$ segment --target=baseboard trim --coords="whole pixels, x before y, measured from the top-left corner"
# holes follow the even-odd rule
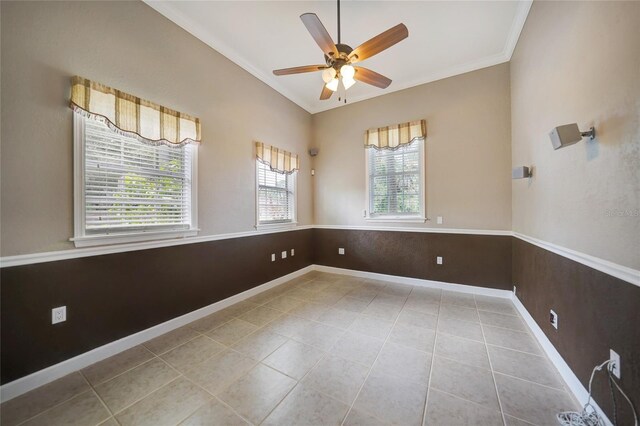
[[[495,289],[491,288],[452,283],[436,281],[392,275],[354,270],[313,264],[314,270],[322,272],[338,274],[361,278],[365,278],[385,281],[402,284],[431,288],[448,290],[465,293],[504,298],[512,298],[512,292],[507,290]]]
[[[589,394],[587,389],[583,385],[537,323],[516,295],[512,295],[512,300],[516,308],[528,326],[534,336],[560,374],[569,389],[581,405],[583,406],[587,403]],[[606,426],[613,426],[610,420],[594,400],[590,403],[593,405],[597,412],[604,420]]]
[[[160,335],[173,330],[263,292],[314,270],[314,264],[303,268],[243,292],[149,328],[104,345],[11,382],[0,387],[0,402],[7,401],[36,388],[128,349],[143,343]]]

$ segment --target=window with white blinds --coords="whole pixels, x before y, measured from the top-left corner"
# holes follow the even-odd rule
[[[145,144],[131,137],[120,135],[98,121],[77,116],[76,135],[82,141],[76,141],[76,149],[80,149],[81,176],[76,176],[76,195],[80,195],[80,205],[76,205],[76,241],[88,237],[141,234],[159,233],[158,238],[166,237],[165,233],[189,231],[195,229],[194,194],[193,177],[196,146],[188,144],[181,147]]]
[[[270,224],[291,223],[296,221],[295,184],[297,172],[289,174],[279,173],[271,170],[269,166],[256,159],[257,167],[257,202],[258,224],[261,225]]]
[[[370,148],[366,149],[367,154],[368,192],[368,218],[382,218],[389,217],[401,219],[406,218],[422,218],[424,214],[424,168],[423,139],[417,139],[413,142],[393,150]]]

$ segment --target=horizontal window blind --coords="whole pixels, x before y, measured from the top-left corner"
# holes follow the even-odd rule
[[[422,139],[418,139],[410,144],[402,146],[393,150],[368,148],[369,186],[369,210],[371,216],[387,216],[417,215],[421,213],[421,203],[422,191],[421,172],[422,162],[420,158]]]
[[[294,218],[295,200],[295,172],[291,174],[285,174],[272,171],[269,166],[257,160],[258,196],[258,220],[259,224],[292,222]]]
[[[147,145],[135,139],[117,134],[101,123],[95,120],[85,119],[84,164],[85,228],[87,234],[95,234],[125,231],[160,229],[176,230],[189,229],[191,224],[191,145],[176,147]]]

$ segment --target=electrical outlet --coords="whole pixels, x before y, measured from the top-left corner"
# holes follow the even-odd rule
[[[558,315],[552,310],[550,310],[550,322],[552,326],[556,329],[558,329]]]
[[[276,258],[276,256],[274,252],[272,255],[271,253],[271,261],[274,262],[275,262]]]
[[[437,256],[437,263],[438,265],[442,265],[443,263],[443,257],[439,256]]]
[[[612,349],[610,349],[610,359],[611,363],[607,366],[613,375],[619,379],[621,378],[621,362],[619,354],[618,354]]]
[[[287,251],[282,251],[281,254],[281,258],[283,259],[287,258]]]
[[[295,250],[293,249],[292,248],[290,252],[292,257],[295,255]]]
[[[515,296],[516,294],[516,287],[514,284],[513,288],[513,292]]]
[[[437,216],[437,224],[443,224],[443,217],[441,216]]]
[[[53,308],[52,311],[52,324],[54,324],[67,321],[66,320],[66,306],[62,306],[62,307]]]
[[[345,253],[345,249],[343,248],[339,248],[338,250],[338,254],[340,255],[344,255]]]

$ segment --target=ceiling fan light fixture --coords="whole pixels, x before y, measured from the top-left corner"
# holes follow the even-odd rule
[[[324,82],[327,83],[331,82],[335,77],[336,75],[336,70],[333,68],[328,68],[323,71],[322,76]]]
[[[326,87],[330,90],[334,92],[337,91],[339,83],[339,80],[336,78],[334,78],[326,84]]]
[[[348,89],[356,83],[356,80],[352,78],[348,78],[345,76],[343,76],[342,81],[346,91]]]
[[[340,73],[343,78],[344,79],[348,79],[353,80],[355,74],[355,70],[353,66],[346,64],[348,65],[343,65],[340,69]]]

